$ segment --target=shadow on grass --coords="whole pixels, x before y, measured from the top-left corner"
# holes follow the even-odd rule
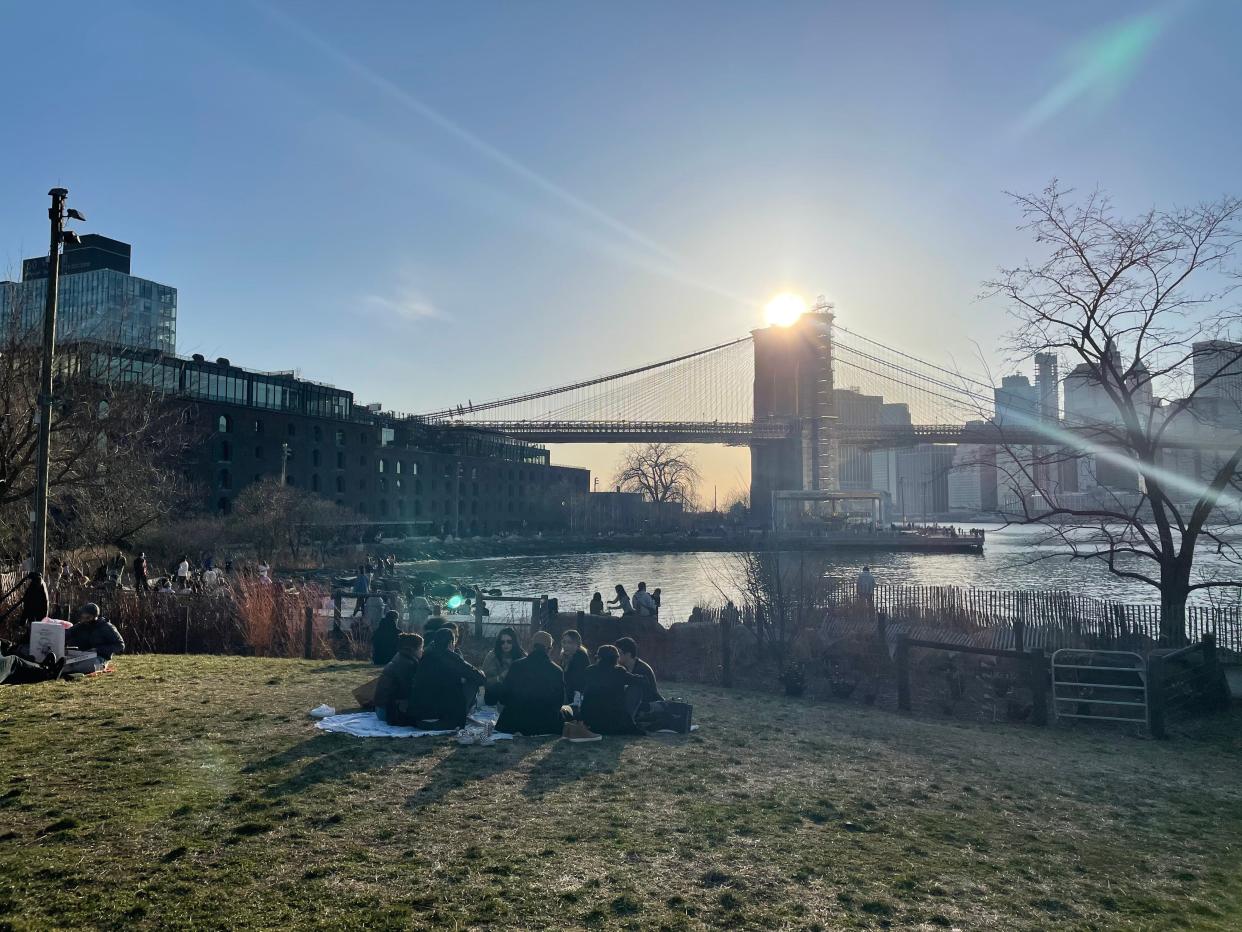
[[[285,750],[244,767],[241,773],[257,775],[282,770],[291,765],[302,763],[300,770],[263,789],[267,795],[277,797],[300,793],[316,785],[344,780],[356,773],[383,768],[433,753],[443,746],[440,739],[425,738],[409,739],[359,739],[349,735],[318,734]]]
[[[588,776],[615,772],[626,746],[632,741],[645,739],[639,737],[606,736],[599,742],[574,744],[566,741],[555,740],[531,770],[522,794],[531,799],[539,799],[558,790],[565,785]]]
[[[415,794],[408,798],[406,806],[411,809],[420,809],[436,804],[452,791],[466,788],[471,782],[482,781],[518,766],[522,760],[540,747],[540,743],[525,741],[504,741],[490,748],[454,745],[438,762],[428,775],[426,781]]]

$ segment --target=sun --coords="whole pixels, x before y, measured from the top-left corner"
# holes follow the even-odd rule
[[[771,326],[788,327],[793,325],[808,309],[806,301],[799,295],[787,292],[776,295],[766,306],[765,311],[767,324]]]

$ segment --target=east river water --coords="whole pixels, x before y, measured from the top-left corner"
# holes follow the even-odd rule
[[[632,552],[510,557],[419,563],[412,568],[433,570],[450,578],[476,581],[485,588],[500,588],[505,595],[557,597],[562,611],[586,610],[593,592],[600,591],[606,601],[613,597],[615,584],[621,583],[632,596],[640,579],[662,590],[662,620],[668,623],[685,619],[696,604],[722,603],[724,596],[737,598],[737,559],[730,553],[656,553]],[[1101,562],[1073,561],[1058,555],[1059,547],[1039,542],[1048,532],[1035,527],[1001,527],[982,525],[989,534],[983,555],[849,551],[815,554],[829,576],[852,579],[867,562],[880,584],[943,585],[1004,590],[1068,590],[1085,595],[1134,602],[1157,602],[1155,589],[1111,575]],[[1196,559],[1196,581],[1213,572],[1235,579],[1242,574],[1206,550],[1206,541]],[[517,621],[525,617],[525,608],[495,603],[492,620],[502,620],[511,613]]]

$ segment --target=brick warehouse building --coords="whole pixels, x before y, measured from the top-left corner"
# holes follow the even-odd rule
[[[80,342],[63,348],[58,364],[83,366],[97,379],[145,385],[189,403],[188,414],[203,436],[184,466],[185,474],[203,490],[203,506],[218,513],[227,512],[238,493],[248,484],[271,477],[307,489],[358,513],[363,520],[410,533],[450,533],[462,535],[568,530],[571,497],[589,492],[589,470],[551,465],[547,449],[490,432],[427,424],[416,418],[356,404],[352,392],[297,377],[293,372],[264,372],[233,366],[227,359],[184,358],[155,351]]]

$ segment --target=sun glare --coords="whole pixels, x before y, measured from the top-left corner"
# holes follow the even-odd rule
[[[789,327],[794,324],[807,309],[806,301],[798,295],[791,293],[782,293],[773,298],[766,306],[765,311],[767,323],[771,326]]]

